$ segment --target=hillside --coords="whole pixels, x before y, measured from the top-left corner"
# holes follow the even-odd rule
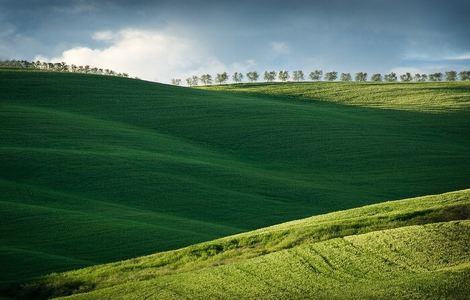
[[[291,82],[284,83],[238,84],[204,86],[200,89],[249,94],[259,96],[277,97],[331,102],[341,104],[376,108],[433,112],[470,110],[470,83],[464,82],[411,82],[406,83],[400,82],[389,83],[365,82]]]
[[[333,101],[306,101],[303,97],[197,90],[129,79],[90,75],[0,70],[0,266],[0,287],[50,273],[119,260],[177,248],[287,221],[378,202],[468,188],[470,173],[470,112],[466,105],[451,104],[468,101],[470,83],[449,84],[441,82],[438,90],[431,84],[411,84],[405,93],[418,94],[426,87],[426,96],[433,93],[440,109],[432,113],[420,110],[378,109],[362,106],[341,105]],[[439,102],[442,89],[453,99]]]
[[[53,274],[23,287],[17,294],[25,296],[57,296],[76,293],[71,299],[220,299],[237,299],[348,298],[394,298],[437,299],[443,297],[451,299],[462,299],[469,293],[470,267],[470,189],[450,193],[382,203],[313,217],[224,238],[176,250],[61,274]]]

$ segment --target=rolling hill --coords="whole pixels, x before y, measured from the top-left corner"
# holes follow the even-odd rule
[[[371,298],[390,299],[464,299],[470,291],[470,219],[470,189],[450,193],[382,203],[308,218],[257,230],[191,246],[181,249],[65,273],[49,275],[16,291],[18,296],[39,298],[74,294],[70,299],[298,299],[312,298],[317,299]]]
[[[470,175],[470,113],[469,109],[470,83],[430,83],[410,84],[395,96],[392,85],[339,85],[335,92],[307,96],[280,93],[198,90],[129,79],[90,75],[0,70],[0,243],[1,287],[49,273],[120,260],[177,248],[216,238],[305,217],[374,203],[389,199],[398,199],[467,188]],[[379,109],[357,99],[353,107],[334,101],[364,87],[377,90],[387,104]],[[402,110],[401,100],[414,99],[407,110]],[[324,85],[312,83],[303,86],[315,89]],[[442,93],[448,96],[440,103]],[[281,88],[273,85],[262,89]]]

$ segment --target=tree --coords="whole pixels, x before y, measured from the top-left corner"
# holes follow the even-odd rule
[[[367,81],[367,73],[365,72],[359,72],[355,74],[355,81],[363,81],[361,82]]]
[[[429,80],[432,81],[442,81],[443,74],[439,72],[438,73],[434,73],[429,75]]]
[[[446,73],[445,71],[446,81],[455,81],[457,77],[457,72],[455,71],[447,71]]]
[[[243,77],[244,77],[242,73],[236,72],[232,75],[232,79],[235,83],[239,83],[243,81]]]
[[[201,81],[203,85],[207,85],[212,84],[212,76],[209,74],[204,74],[200,76],[200,81]]]
[[[382,75],[380,73],[376,73],[371,76],[371,81],[377,82],[381,82],[382,80]]]
[[[259,76],[258,72],[254,71],[253,71],[246,73],[248,80],[249,78],[250,82],[256,82],[258,80]]]
[[[229,76],[228,76],[227,72],[222,72],[224,73],[218,73],[216,76],[216,82],[220,84],[224,83],[228,80]]]
[[[416,73],[413,78],[414,81],[419,82],[423,82],[427,80],[427,75],[425,74]]]
[[[288,80],[290,76],[289,77],[289,72],[287,71],[279,71],[278,76],[279,80],[280,80],[284,82]]]
[[[337,72],[333,71],[325,73],[325,80],[330,81],[335,81],[337,78]]]
[[[263,76],[265,81],[267,82],[271,82],[275,80],[276,76],[276,72],[274,71],[265,71]]]
[[[322,70],[316,70],[311,72],[310,71],[309,78],[313,81],[317,81],[321,80],[321,78],[323,74]]]
[[[186,80],[187,86],[192,87],[193,85],[192,77],[190,77],[186,78]]]
[[[303,71],[301,70],[297,70],[293,72],[293,80],[296,81],[301,81],[305,80]]]
[[[388,82],[395,82],[397,81],[397,77],[396,73],[392,72],[391,73],[384,75],[384,80]]]
[[[352,77],[350,73],[341,73],[340,78],[341,81],[351,81],[352,79]]]
[[[405,72],[407,73],[400,75],[400,80],[404,82],[410,82],[412,80],[412,76],[409,72]]]
[[[199,77],[195,75],[193,75],[192,78],[192,82],[193,86],[197,86],[199,83]]]
[[[459,71],[459,76],[461,81],[465,81],[470,80],[470,71],[461,71],[460,73]]]
[[[181,79],[177,79],[175,78],[171,80],[171,82],[173,85],[180,86],[181,84]]]

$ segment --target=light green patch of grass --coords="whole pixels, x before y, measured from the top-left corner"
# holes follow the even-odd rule
[[[470,189],[444,194],[389,202],[307,218],[188,247],[181,249],[60,274],[53,274],[23,287],[20,292],[26,295],[61,295],[93,291],[89,296],[97,297],[138,298],[147,293],[155,298],[172,297],[166,288],[182,297],[197,295],[203,297],[256,298],[269,290],[268,298],[296,297],[306,292],[302,288],[308,288],[311,293],[321,291],[325,297],[333,296],[346,287],[354,293],[365,296],[378,291],[374,288],[360,294],[360,283],[389,281],[396,285],[405,285],[405,289],[417,287],[407,281],[415,275],[427,284],[440,284],[431,280],[435,274],[461,272],[453,269],[463,267],[468,276],[466,264],[470,263],[468,250],[468,221],[462,222],[452,220],[468,220],[470,216]],[[378,293],[383,296],[393,292],[383,284]],[[322,290],[325,280],[329,281],[330,290]],[[275,288],[269,289],[269,283],[274,284]]]
[[[470,109],[470,82],[463,81],[461,82],[436,82],[414,83],[392,83],[322,82],[282,83],[236,84],[201,87],[202,89],[246,93],[255,95],[276,96],[286,98],[318,100],[350,105],[403,110],[430,111],[445,111],[466,110]]]

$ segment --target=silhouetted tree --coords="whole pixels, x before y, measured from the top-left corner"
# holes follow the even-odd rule
[[[180,79],[175,78],[171,80],[171,82],[173,85],[180,86],[181,84],[181,79]]]
[[[303,71],[301,70],[297,70],[293,72],[293,80],[296,81],[301,81],[305,80]]]
[[[381,82],[382,80],[382,75],[380,73],[376,73],[371,76],[371,81],[377,82]]]
[[[341,81],[351,81],[352,79],[352,77],[350,73],[341,73],[340,78]]]
[[[405,72],[407,73],[400,75],[400,77],[401,81],[405,82],[409,82],[412,81],[412,76],[409,72]]]
[[[289,77],[289,72],[287,71],[279,71],[278,76],[279,80],[280,80],[284,82],[288,80],[290,76]]]
[[[446,73],[445,71],[446,81],[455,81],[457,78],[457,72],[455,71],[447,71]]]
[[[221,73],[218,73],[216,76],[216,82],[220,84],[225,83],[228,79],[229,77],[227,73],[225,72]]]
[[[204,74],[200,76],[200,81],[201,81],[203,85],[207,85],[212,84],[212,76],[209,74]]]
[[[425,74],[416,73],[414,76],[413,80],[417,82],[423,82],[427,80],[427,75]]]
[[[276,72],[274,71],[265,71],[263,77],[266,82],[271,82],[275,80],[276,78]]]
[[[333,71],[325,73],[325,80],[330,81],[335,81],[337,78],[337,72]]]
[[[250,82],[256,82],[258,80],[259,76],[258,72],[254,71],[251,71],[246,74],[248,79],[249,79]]]
[[[435,73],[429,75],[429,80],[432,81],[442,81],[443,74],[439,72]]]
[[[392,72],[391,73],[384,75],[384,81],[391,82],[395,82],[397,81],[397,77],[396,73]]]
[[[232,78],[233,82],[238,83],[242,82],[243,81],[243,77],[244,77],[242,73],[236,72],[232,75]]]
[[[317,81],[321,80],[323,74],[322,70],[315,70],[311,72],[310,71],[309,78],[313,81]]]
[[[461,71],[460,73],[459,71],[459,76],[461,81],[465,81],[470,80],[470,71]]]
[[[365,72],[357,72],[355,75],[355,81],[363,81],[361,82],[367,81],[367,73]]]

